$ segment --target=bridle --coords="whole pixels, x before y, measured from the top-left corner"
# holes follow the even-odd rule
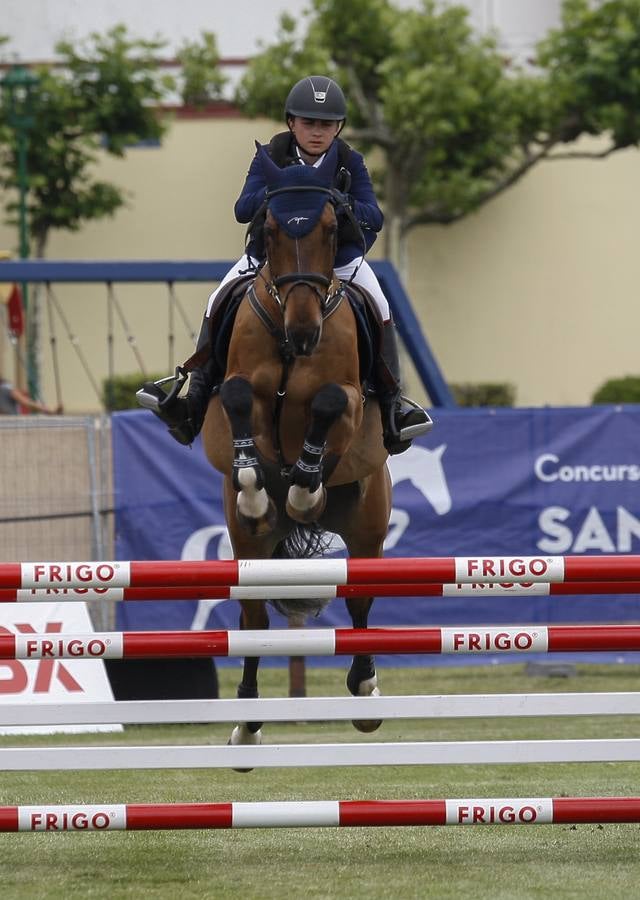
[[[261,267],[256,267],[248,253],[249,267],[240,271],[240,275],[254,274],[256,278],[247,291],[247,298],[250,306],[277,343],[283,367],[274,416],[275,443],[280,461],[283,467],[278,428],[283,399],[285,395],[289,371],[294,355],[292,348],[283,328],[276,322],[260,300],[255,289],[256,279],[261,278],[268,293],[277,303],[283,322],[287,299],[297,285],[306,285],[311,288],[319,303],[323,321],[327,319],[340,305],[366,254],[367,248],[362,229],[342,193],[335,188],[312,185],[291,185],[267,191],[265,199],[248,225],[245,240],[245,247],[249,243],[254,228],[265,215],[270,199],[279,194],[292,192],[313,191],[325,194],[336,208],[341,208],[360,239],[362,252],[361,258],[346,282],[340,282],[337,288],[332,291],[333,278],[314,272],[292,272],[267,280]],[[182,366],[177,366],[175,375],[164,380],[174,379],[174,384],[167,398],[177,397],[191,371],[205,362],[212,348],[208,345],[197,350]],[[280,288],[285,285],[291,285],[283,300],[280,294]]]
[[[309,287],[313,292],[319,303],[320,309],[323,315],[333,300],[342,289],[338,288],[332,291],[333,277],[328,277],[320,273],[299,271],[273,277],[268,281],[262,276],[267,291],[277,304],[284,317],[288,298],[295,288],[303,285]],[[314,192],[326,195],[327,199],[335,203],[335,191],[327,187],[313,185],[307,186],[296,185],[276,188],[267,192],[264,205],[265,212],[273,197],[284,194],[303,192]],[[281,291],[282,286],[289,286],[282,297]]]
[[[332,290],[333,278],[316,272],[291,272],[266,280],[261,268],[256,270],[256,276],[261,278],[268,293],[276,303],[283,317],[285,313],[287,301],[291,293],[297,286],[304,285],[310,288],[318,300],[323,319],[333,312],[344,295],[344,285],[340,284],[336,289]],[[277,195],[299,192],[323,193],[336,208],[341,207],[347,216],[359,237],[362,245],[362,258],[351,275],[347,284],[351,283],[366,253],[366,242],[360,226],[342,195],[334,188],[312,185],[291,185],[268,190],[264,201],[247,228],[247,244],[256,224],[266,213],[270,200]],[[281,288],[287,284],[289,288],[282,297]]]

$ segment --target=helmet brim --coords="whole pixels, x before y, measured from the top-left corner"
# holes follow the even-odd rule
[[[294,116],[327,121],[344,121],[346,117],[343,115],[335,113],[324,113],[320,114],[316,112],[311,113],[307,110],[288,108],[286,111],[286,117]]]

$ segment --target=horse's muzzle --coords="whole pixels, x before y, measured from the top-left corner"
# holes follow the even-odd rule
[[[322,330],[321,326],[309,328],[294,327],[286,329],[286,338],[295,356],[300,356],[307,357],[311,356],[317,347],[320,340]]]

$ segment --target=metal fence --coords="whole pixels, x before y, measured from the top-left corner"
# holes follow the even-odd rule
[[[0,418],[0,560],[18,562],[48,560],[58,561],[113,558],[113,498],[110,421],[108,417],[72,417],[9,416]],[[112,611],[109,605],[91,604],[90,611],[96,627],[111,627]]]
[[[109,261],[20,260],[2,262],[1,274],[4,281],[46,286],[51,294],[51,285],[84,286],[82,306],[86,317],[86,289],[88,285],[103,283],[107,288],[109,320],[120,317],[130,346],[134,349],[135,341],[124,317],[123,310],[129,304],[117,302],[113,287],[128,283],[139,286],[165,284],[169,287],[169,333],[172,334],[175,300],[171,290],[176,283],[206,284],[210,287],[221,280],[232,265],[231,261],[148,261],[143,260]],[[456,407],[456,402],[421,327],[410,300],[393,265],[387,261],[372,261],[371,265],[389,301],[399,333],[419,379],[433,406]],[[103,333],[109,342],[108,378],[116,374],[113,356],[113,321],[109,322]],[[146,314],[144,332],[165,333],[155,325],[157,312],[157,308]],[[96,330],[96,311],[92,310],[88,317],[92,329]],[[67,328],[69,337],[77,352],[78,340]],[[205,304],[201,298],[198,309],[203,310]],[[60,316],[63,304],[56,304]],[[98,324],[97,333],[102,334],[102,326]]]

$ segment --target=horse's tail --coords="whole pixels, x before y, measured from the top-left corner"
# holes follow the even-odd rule
[[[287,537],[278,543],[272,554],[272,559],[303,559],[316,558],[325,554],[331,543],[331,539],[318,523],[314,523],[307,524],[297,524]],[[290,619],[299,620],[301,625],[309,614],[317,616],[331,600],[324,598],[287,598],[270,600],[271,605],[280,613]]]

